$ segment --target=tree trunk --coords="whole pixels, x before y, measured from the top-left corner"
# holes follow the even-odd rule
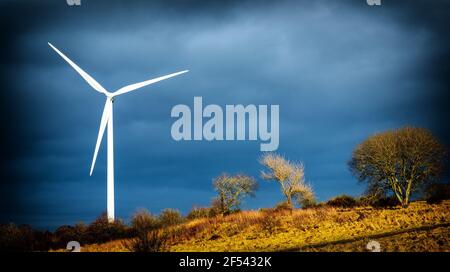
[[[220,199],[221,213],[224,214],[227,212],[227,208],[225,202],[225,198],[223,194],[220,194]]]
[[[403,206],[404,200],[404,198],[395,190],[394,189],[394,193],[398,200],[401,205]]]
[[[412,179],[408,181],[408,183],[405,193],[404,202],[402,206],[405,207],[407,207],[409,204],[409,198],[411,191]]]
[[[409,203],[409,195],[405,195],[405,197],[403,199],[402,203],[402,207],[404,208],[408,207]]]
[[[287,204],[291,209],[292,207],[292,199],[290,195],[287,195]]]
[[[396,178],[393,178],[390,183],[391,183],[392,190],[402,206],[402,207],[406,207],[408,202],[408,197],[407,199],[406,190],[404,194],[402,187],[400,187]]]
[[[402,208],[407,208],[409,205],[409,201],[406,199],[405,199],[402,204]]]

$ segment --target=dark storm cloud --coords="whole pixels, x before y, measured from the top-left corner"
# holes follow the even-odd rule
[[[321,200],[340,193],[359,194],[362,190],[348,172],[346,164],[355,145],[372,133],[409,124],[428,127],[444,138],[449,135],[447,125],[437,126],[447,109],[431,106],[437,98],[447,97],[443,90],[448,84],[443,76],[445,69],[434,57],[443,55],[448,46],[442,15],[436,20],[432,14],[443,9],[441,2],[433,6],[420,2],[408,5],[383,4],[381,8],[370,7],[359,1],[333,3],[326,1],[295,2],[183,1],[154,3],[121,1],[83,1],[80,8],[70,8],[63,2],[3,2],[2,7],[2,33],[8,42],[2,44],[1,77],[4,88],[1,92],[2,140],[1,219],[32,223],[37,226],[51,227],[80,220],[90,221],[104,209],[106,201],[105,148],[104,141],[93,178],[88,173],[104,100],[102,96],[94,91],[58,56],[47,46],[48,40],[59,48],[110,91],[128,84],[188,68],[190,73],[120,97],[116,100],[114,113],[115,129],[116,197],[117,214],[125,219],[137,208],[146,207],[156,212],[168,206],[186,211],[193,205],[207,205],[213,196],[210,180],[222,172],[244,172],[257,177],[260,169],[257,159],[260,155],[258,142],[174,142],[170,134],[170,109],[178,103],[192,105],[194,96],[203,96],[203,104],[280,104],[280,152],[292,160],[304,160],[307,176]],[[281,200],[278,186],[261,180],[261,189],[256,198],[247,200],[246,206],[252,208],[269,206]],[[418,16],[417,5],[424,15]]]
[[[426,64],[418,68],[420,72],[428,81],[427,89],[430,91],[426,101],[423,101],[423,106],[427,108],[429,113],[432,117],[431,121],[433,129],[448,146],[450,143],[450,130],[447,124],[450,113],[450,108],[448,107],[449,95],[448,87],[450,83],[450,69],[449,65],[450,61],[450,53],[449,49],[450,41],[450,31],[447,26],[450,24],[450,2],[443,0],[434,1],[432,2],[421,0],[410,4],[403,4],[400,2],[392,2],[393,10],[397,15],[397,22],[404,27],[414,31],[426,29],[432,35],[429,42],[433,44],[433,49],[428,51]]]

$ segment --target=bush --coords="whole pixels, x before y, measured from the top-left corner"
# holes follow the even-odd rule
[[[52,233],[48,231],[44,232],[32,229],[29,225],[16,226],[15,224],[0,224],[0,251],[47,251],[51,249],[65,248],[69,241],[77,241],[81,244],[100,243],[118,239],[129,238],[133,235],[132,230],[124,224],[121,220],[117,220],[111,223],[108,222],[106,214],[103,214],[88,226],[80,222],[74,226],[64,225],[58,228]]]
[[[271,215],[273,214],[267,213],[261,218],[260,225],[260,227],[262,231],[269,235],[275,233],[280,226],[281,226],[281,220],[276,216]]]
[[[317,201],[313,192],[312,189],[310,190],[304,190],[302,194],[298,196],[297,201],[299,205],[303,208],[309,208],[317,206]]]
[[[292,205],[285,201],[284,201],[277,203],[274,207],[270,208],[260,208],[259,211],[265,214],[271,214],[281,212],[291,211],[294,209]]]
[[[33,234],[33,243],[32,250],[35,251],[47,251],[54,247],[53,238],[53,236],[51,232],[47,231],[43,232],[39,231],[34,231]]]
[[[161,225],[165,227],[179,224],[183,222],[185,220],[184,219],[181,214],[178,210],[170,209],[164,209],[159,216],[159,219],[161,223]]]
[[[43,232],[34,230],[28,225],[23,225],[17,226],[11,223],[9,224],[0,224],[0,251],[46,251],[50,249],[52,245],[52,234],[49,232]]]
[[[131,225],[133,230],[135,234],[136,235],[143,232],[148,232],[155,229],[160,228],[161,224],[158,218],[146,210],[144,209],[138,211],[132,216],[131,221]]]
[[[427,189],[425,195],[427,203],[433,204],[442,202],[444,200],[450,199],[450,184],[448,183],[437,183],[430,185]]]
[[[117,239],[126,238],[130,237],[131,235],[130,231],[124,223],[120,220],[116,220],[110,223],[108,220],[106,213],[104,213],[100,216],[87,227],[86,233],[85,242],[90,243],[101,243]]]
[[[87,243],[90,241],[87,237],[87,226],[83,223],[79,223],[74,226],[64,225],[56,229],[54,233],[54,245],[59,248],[64,247],[66,246],[69,241],[77,241],[81,243]]]
[[[110,223],[105,212],[87,226],[83,223],[79,223],[74,226],[69,226],[67,225],[59,227],[54,233],[53,237],[53,246],[57,248],[65,248],[69,241],[77,241],[81,244],[102,243],[113,240],[132,237],[133,233],[131,229],[124,224],[120,219]]]
[[[317,202],[314,192],[311,185],[309,184],[304,183],[299,185],[297,189],[299,191],[296,195],[297,199],[297,203],[303,208],[307,208],[315,206]]]
[[[376,208],[383,208],[394,207],[400,205],[399,201],[398,200],[395,196],[378,196],[380,197],[375,197],[370,199],[368,202],[369,205]]]
[[[209,209],[209,217],[213,217],[219,215],[223,215],[224,213],[222,205],[219,199],[215,198],[214,198],[211,203],[211,207]]]
[[[165,251],[167,247],[167,243],[168,237],[167,233],[160,230],[152,230],[154,231],[140,233],[137,237],[129,241],[124,242],[124,246],[129,250],[133,252],[158,252]]]
[[[189,213],[186,218],[189,220],[197,219],[201,218],[205,218],[209,217],[211,213],[211,209],[210,208],[202,207],[193,207]]]
[[[326,204],[328,206],[332,207],[351,208],[357,206],[358,202],[353,197],[346,195],[341,195],[327,201]]]
[[[277,203],[273,209],[273,211],[292,211],[293,208],[292,205],[285,201],[279,203]]]
[[[374,200],[374,196],[368,195],[362,195],[364,196],[360,196],[357,200],[358,204],[361,206],[372,206],[375,199]]]
[[[0,225],[0,250],[5,251],[26,251],[31,249],[29,243],[30,233],[24,228],[20,228],[14,224],[4,224]]]
[[[65,247],[66,244],[70,241],[74,240],[78,241],[82,241],[76,237],[73,226],[64,225],[57,228],[54,233],[55,239],[55,246],[60,248]]]

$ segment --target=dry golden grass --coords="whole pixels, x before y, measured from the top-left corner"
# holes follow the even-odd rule
[[[362,252],[366,251],[366,244],[373,240],[377,241],[380,245],[381,251],[386,252],[447,252],[450,250],[449,246],[450,240],[450,228],[446,226],[424,230],[410,231],[395,235],[391,235],[384,237],[377,237],[376,239],[366,238],[349,242],[344,242],[317,247],[310,247],[308,251],[335,252]]]
[[[383,251],[449,251],[450,200],[433,206],[424,202],[414,202],[407,208],[377,209],[369,207],[362,207],[347,209],[341,209],[326,207],[311,209],[288,211],[245,211],[227,216],[221,217],[198,219],[167,229],[171,234],[169,241],[169,251],[322,251],[366,251],[365,246],[369,240],[377,240],[381,245]],[[97,245],[89,245],[82,248],[83,251],[126,251],[122,241],[113,242]]]

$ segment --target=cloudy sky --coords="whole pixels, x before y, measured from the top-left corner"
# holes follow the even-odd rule
[[[0,222],[30,223],[39,228],[54,228],[62,224],[73,224],[80,221],[89,222],[106,209],[106,140],[102,144],[93,177],[88,176],[105,97],[95,91],[46,44],[50,41],[111,92],[127,84],[190,68],[189,73],[117,98],[114,105],[116,201],[116,216],[127,220],[136,209],[144,207],[156,213],[167,207],[175,208],[185,213],[193,206],[207,206],[214,196],[211,180],[223,172],[253,175],[261,185],[255,198],[246,200],[244,208],[271,207],[282,200],[279,185],[260,179],[259,142],[237,141],[208,142],[204,141],[176,142],[169,133],[174,119],[170,117],[171,108],[178,104],[193,105],[193,96],[202,96],[204,104],[280,105],[280,145],[277,151],[292,160],[305,162],[307,181],[311,183],[320,201],[342,193],[357,196],[365,190],[348,171],[347,162],[355,145],[374,133],[407,125],[427,127],[448,146],[449,133],[447,121],[449,45],[447,23],[449,5],[443,1],[409,1],[403,4],[387,1],[380,7],[369,6],[363,1],[216,1],[160,1],[82,1],[81,7],[69,7],[65,0],[55,1],[0,1],[0,26],[2,38],[0,57],[0,113],[2,132],[0,147]]]

